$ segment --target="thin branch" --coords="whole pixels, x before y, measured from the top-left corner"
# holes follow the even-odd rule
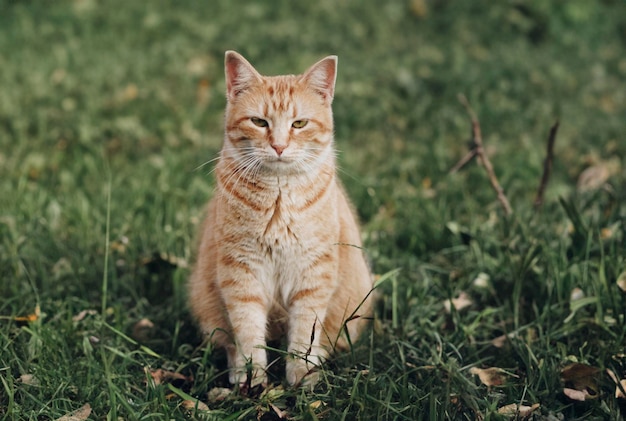
[[[449,174],[454,174],[460,170],[475,157],[477,153],[475,148],[474,148],[471,150],[455,164],[449,172]]]
[[[475,154],[483,165],[484,166],[491,184],[497,195],[497,197],[501,204],[507,216],[511,215],[513,213],[509,202],[502,188],[499,183],[494,171],[491,163],[484,150],[480,125],[477,117],[470,105],[467,99],[463,94],[459,94],[458,99],[460,103],[464,106],[470,117],[472,125],[472,138],[474,145]]]
[[[538,209],[543,203],[544,193],[549,180],[551,174],[554,156],[554,146],[559,126],[559,121],[557,120],[551,128],[548,140],[546,157],[544,161],[543,172],[540,184],[538,188],[534,204],[535,209]]]

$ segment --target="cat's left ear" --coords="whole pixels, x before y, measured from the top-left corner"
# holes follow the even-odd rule
[[[332,102],[334,95],[337,70],[337,64],[338,60],[337,56],[332,55],[321,60],[312,66],[303,74],[302,79],[315,89],[323,97],[325,101]]]

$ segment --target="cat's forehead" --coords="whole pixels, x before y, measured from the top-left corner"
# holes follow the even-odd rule
[[[307,108],[311,101],[311,94],[307,85],[301,82],[299,75],[282,75],[280,76],[264,76],[255,90],[255,96],[259,106],[262,106],[265,114],[288,112],[294,112],[294,110],[303,110]]]
[[[268,95],[293,96],[297,89],[301,89],[298,83],[299,77],[295,75],[282,75],[278,76],[263,76],[262,81],[261,88],[265,90]]]

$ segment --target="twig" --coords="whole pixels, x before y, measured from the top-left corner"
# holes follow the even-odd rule
[[[476,156],[477,152],[475,148],[471,150],[455,164],[449,172],[449,174],[454,174],[457,172],[473,159]]]
[[[534,203],[534,208],[537,209],[543,204],[543,199],[545,190],[549,180],[551,174],[554,155],[554,146],[559,126],[559,121],[557,120],[551,128],[548,140],[546,157],[544,161],[542,178],[539,186],[537,192],[536,197]]]
[[[470,105],[467,99],[463,94],[459,94],[458,98],[461,103],[466,109],[470,117],[472,125],[472,138],[474,145],[475,154],[483,165],[484,166],[491,184],[497,195],[497,197],[501,204],[507,216],[511,215],[513,213],[509,202],[505,194],[496,177],[493,167],[484,150],[480,125],[476,115]]]

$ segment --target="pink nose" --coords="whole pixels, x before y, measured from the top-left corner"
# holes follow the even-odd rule
[[[281,156],[283,152],[287,147],[287,145],[282,145],[272,144],[271,146],[276,152],[278,156]]]

